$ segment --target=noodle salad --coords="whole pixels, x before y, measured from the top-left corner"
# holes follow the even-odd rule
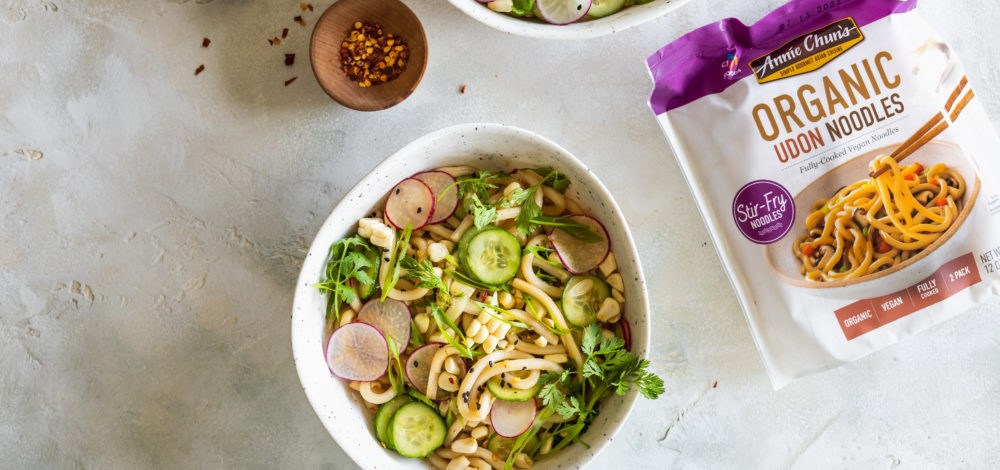
[[[884,155],[869,163],[873,172],[885,165],[890,169],[879,176],[856,182],[839,190],[832,199],[817,201],[805,223],[807,232],[793,244],[793,254],[801,263],[801,272],[808,281],[823,282],[853,279],[880,271],[906,261],[936,241],[950,228],[962,210],[962,202],[966,187],[964,179],[959,173],[943,164],[937,164],[927,169],[918,163],[902,167],[890,156]]]
[[[565,193],[571,182],[553,168],[521,169],[505,173],[467,167],[449,167],[413,175],[392,187],[383,206],[358,222],[358,232],[331,245],[323,282],[314,285],[328,293],[326,360],[332,374],[348,381],[374,415],[374,435],[383,447],[406,457],[422,458],[437,469],[522,469],[580,440],[605,398],[636,388],[645,398],[656,399],[664,390],[663,381],[648,370],[649,363],[629,352],[630,330],[624,318],[625,288],[604,226]]]

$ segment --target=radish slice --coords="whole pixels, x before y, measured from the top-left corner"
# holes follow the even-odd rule
[[[365,323],[355,322],[340,327],[332,333],[326,353],[327,364],[331,372],[338,377],[346,380],[357,381],[373,381],[378,379],[386,372],[389,362],[389,350],[384,336],[374,327]]]
[[[358,321],[370,324],[376,328],[384,335],[391,339],[396,346],[399,353],[404,352],[409,343],[411,323],[410,310],[405,303],[392,299],[388,299],[384,302],[380,302],[378,298],[374,298],[363,305],[357,316]]]
[[[592,0],[536,0],[535,7],[542,18],[549,23],[559,25],[572,23],[579,20],[585,16],[591,8]]]
[[[434,211],[427,224],[437,224],[443,222],[453,215],[458,206],[458,189],[456,184],[456,179],[447,173],[440,171],[428,171],[415,174],[411,177],[421,181],[427,185],[431,190],[434,198]]]
[[[531,426],[534,420],[536,412],[536,402],[534,398],[523,402],[519,402],[499,400],[495,400],[491,408],[490,417],[491,423],[495,432],[503,437],[515,437],[520,435],[527,431]]]
[[[605,259],[610,251],[610,244],[608,232],[598,220],[592,217],[584,215],[574,215],[567,217],[574,221],[585,225],[594,233],[603,238],[602,242],[586,242],[573,237],[568,233],[558,228],[554,230],[549,237],[551,243],[563,265],[571,272],[575,274],[580,274],[588,272],[598,267]]]
[[[430,367],[434,355],[443,345],[443,343],[429,343],[418,348],[412,352],[406,360],[404,368],[407,378],[413,387],[417,389],[420,393],[425,394],[430,374]]]
[[[624,346],[627,352],[631,352],[631,333],[630,326],[623,313],[618,323],[621,325],[622,334],[622,338],[625,342]]]
[[[432,190],[423,182],[414,178],[407,178],[398,183],[390,192],[385,204],[385,214],[389,222],[398,229],[404,230],[407,225],[411,225],[413,230],[417,230],[427,225],[434,211],[434,198]]]

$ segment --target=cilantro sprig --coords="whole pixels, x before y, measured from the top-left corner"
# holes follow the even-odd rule
[[[416,281],[416,286],[428,289],[437,289],[446,294],[448,290],[442,279],[434,272],[433,266],[429,259],[419,263],[414,257],[405,256],[401,259],[400,266],[407,271],[401,276],[405,279]]]
[[[498,187],[494,182],[508,178],[508,174],[501,172],[494,172],[487,170],[481,170],[474,176],[461,178],[441,192],[442,198],[453,186],[457,188],[459,201],[466,211],[474,215],[474,219],[477,228],[481,228],[496,220],[496,208],[489,204],[490,192]]]
[[[539,226],[547,226],[559,228],[571,236],[585,242],[599,242],[604,240],[587,226],[566,217],[559,217],[543,216],[541,207],[536,201],[536,194],[544,184],[550,186],[562,193],[568,188],[569,180],[557,171],[551,168],[536,168],[531,170],[540,175],[542,179],[530,188],[514,190],[505,205],[509,206],[520,206],[521,210],[515,220],[515,226],[521,235],[527,236]]]
[[[323,281],[312,286],[330,293],[327,309],[327,321],[334,323],[339,322],[341,304],[354,302],[357,298],[357,294],[351,283],[355,282],[372,286],[375,282],[371,273],[375,272],[375,264],[378,260],[378,250],[361,237],[356,235],[339,240],[331,245]]]
[[[567,369],[561,372],[546,372],[539,379],[539,383],[543,384],[537,396],[544,406],[536,418],[535,423],[543,422],[555,413],[567,421],[554,425],[549,432],[557,442],[553,445],[552,453],[576,442],[587,445],[578,438],[599,412],[598,405],[603,399],[613,394],[623,395],[634,386],[647,399],[657,399],[665,390],[663,380],[649,370],[649,362],[633,354],[626,349],[624,340],[618,337],[603,338],[601,327],[591,323],[584,331],[580,347],[586,358],[581,370]],[[528,440],[541,429],[533,425],[528,432],[518,437],[504,468],[512,468],[514,456],[523,450]]]

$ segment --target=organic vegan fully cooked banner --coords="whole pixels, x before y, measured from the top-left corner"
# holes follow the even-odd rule
[[[750,27],[730,18],[698,29],[663,48],[647,60],[655,85],[650,104],[670,141],[733,282],[774,386],[778,388],[797,378],[856,359],[953,316],[993,295],[1000,285],[1000,159],[995,153],[1000,143],[954,53],[920,17],[916,0],[793,0]]]

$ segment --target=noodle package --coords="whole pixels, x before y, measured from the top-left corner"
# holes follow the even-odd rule
[[[957,315],[997,293],[1000,283],[1000,142],[953,52],[921,18],[916,0],[793,0],[750,27],[730,18],[695,30],[658,51],[647,62],[655,84],[650,104],[671,144],[732,281],[774,387],[779,388],[800,377],[858,359]]]

